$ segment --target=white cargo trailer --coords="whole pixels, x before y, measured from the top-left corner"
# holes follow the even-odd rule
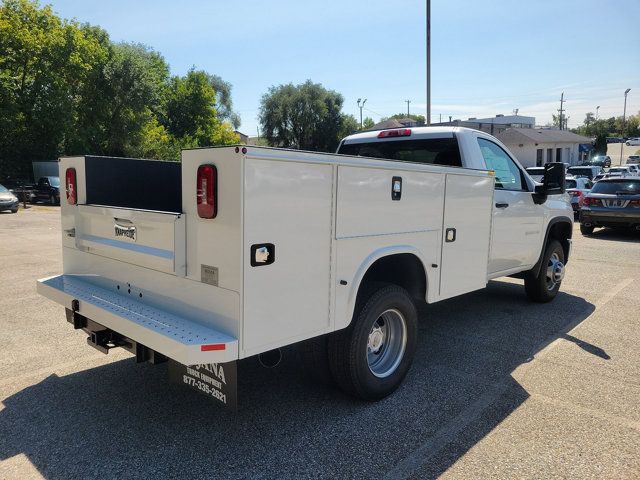
[[[246,146],[183,150],[181,163],[95,157],[64,157],[58,164],[67,189],[61,200],[63,274],[38,281],[38,292],[66,307],[68,321],[89,333],[88,343],[105,352],[119,346],[134,352],[138,361],[172,360],[173,376],[230,406],[235,403],[235,361],[301,342],[306,362],[313,362],[348,392],[366,399],[380,398],[397,388],[410,366],[417,336],[415,301],[435,302],[485,287],[489,278],[522,273],[531,298],[547,302],[558,292],[570,246],[572,212],[557,173],[550,167],[546,185],[535,184],[517,162],[521,199],[506,189],[503,168],[487,164],[485,140],[506,151],[492,136],[464,129],[402,129],[347,138],[340,147],[414,141],[423,161],[402,161],[309,152]],[[514,215],[505,217],[503,193],[509,195]],[[512,245],[527,236],[527,244]]]

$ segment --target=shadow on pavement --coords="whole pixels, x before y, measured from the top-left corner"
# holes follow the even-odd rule
[[[589,237],[600,240],[606,240],[622,242],[640,243],[640,231],[626,228],[597,228]]]
[[[530,361],[539,350],[558,337],[566,338],[603,359],[603,350],[565,334],[589,315],[595,307],[582,299],[562,292],[551,304],[533,304],[526,299],[521,285],[491,281],[487,289],[436,304],[421,306],[420,340],[414,365],[400,390],[378,403],[363,403],[307,381],[295,355],[287,355],[277,368],[265,369],[252,359],[239,363],[239,410],[236,414],[222,409],[194,391],[168,382],[165,366],[136,365],[133,360],[116,362],[61,377],[54,375],[7,398],[0,414],[0,461],[23,453],[45,478],[57,479],[111,477],[124,478],[176,477],[207,478],[378,477],[404,464],[411,471],[411,454],[418,450],[424,479],[441,474],[528,398],[527,392],[510,376],[515,367]]]

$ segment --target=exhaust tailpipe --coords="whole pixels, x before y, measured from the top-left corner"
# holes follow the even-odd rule
[[[272,350],[259,354],[258,357],[259,362],[263,367],[268,368],[273,368],[277,366],[281,362],[282,358],[282,353],[280,348]]]

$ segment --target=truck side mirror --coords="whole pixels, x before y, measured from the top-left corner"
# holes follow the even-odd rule
[[[565,165],[562,163],[554,163],[546,163],[544,167],[545,170],[541,188],[536,189],[536,193],[539,193],[547,195],[555,195],[564,193],[566,189],[565,182],[566,173],[565,172]]]
[[[546,163],[543,169],[545,169],[542,181],[542,185],[536,185],[533,197],[535,204],[541,204],[545,202],[548,195],[555,195],[564,193],[566,189],[565,172],[566,166],[562,163],[554,163]]]

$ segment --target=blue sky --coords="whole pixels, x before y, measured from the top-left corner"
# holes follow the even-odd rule
[[[270,86],[310,79],[344,95],[344,111],[358,117],[357,98],[368,98],[363,114],[376,119],[406,110],[405,99],[411,99],[410,112],[425,114],[425,1],[335,0],[312,1],[296,0],[245,1],[161,0],[54,0],[49,2],[60,16],[103,26],[114,41],[143,42],[161,53],[169,63],[173,74],[184,74],[192,65],[217,74],[233,84],[233,105],[242,117],[241,131],[255,136],[260,99]],[[558,109],[560,95],[564,90],[570,128],[579,125],[587,112],[600,105],[600,118],[622,114],[624,89],[631,88],[626,113],[637,113],[640,108],[640,0],[504,0],[498,1],[432,0],[432,121],[447,117],[462,118],[510,114],[516,107],[522,115],[535,116],[538,124],[545,124]]]

